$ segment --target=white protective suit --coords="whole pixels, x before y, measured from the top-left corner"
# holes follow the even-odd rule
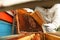
[[[0,0],[0,8],[2,6],[6,7],[7,6],[11,6],[17,4],[24,3],[32,1],[36,1],[34,0]]]
[[[46,11],[46,9],[40,7],[36,7],[35,11],[36,10],[39,11],[43,16],[47,23],[48,24],[44,24],[44,27],[46,27],[49,33],[50,32],[56,32],[57,29],[60,25],[60,4],[56,4],[51,8],[47,10],[49,11]]]

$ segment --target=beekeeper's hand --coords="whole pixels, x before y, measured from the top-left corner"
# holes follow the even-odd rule
[[[48,24],[44,24],[44,26],[48,32],[54,32],[52,33],[56,32],[56,26],[54,24],[50,23]]]

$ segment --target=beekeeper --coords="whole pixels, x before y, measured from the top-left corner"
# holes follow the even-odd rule
[[[57,28],[58,29],[60,25],[60,4],[55,4],[52,8],[49,9],[45,9],[41,7],[36,7],[35,11],[36,10],[39,11],[43,16],[45,20],[47,23],[43,25],[46,29],[48,32],[56,32]]]

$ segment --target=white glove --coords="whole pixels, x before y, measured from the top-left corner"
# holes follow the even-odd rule
[[[47,24],[44,24],[44,26],[49,26],[47,27],[46,27],[49,32],[56,32],[55,29],[59,28],[60,24],[60,4],[57,4],[53,6],[48,12],[49,14],[48,15],[52,14],[51,15],[53,16],[50,16],[52,20],[51,19],[51,23]],[[54,13],[54,14],[53,15],[53,13]],[[50,18],[49,17],[49,19],[50,19]]]
[[[22,8],[28,12],[32,12],[33,14],[34,11],[32,9],[28,8]]]
[[[44,26],[48,32],[54,32],[52,33],[56,32],[55,28],[56,30],[56,26],[54,24],[48,23],[50,24],[44,24]]]

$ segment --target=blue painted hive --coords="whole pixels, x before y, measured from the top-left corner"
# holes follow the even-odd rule
[[[12,34],[12,24],[9,23],[4,21],[0,20],[0,37],[3,36],[7,36]]]

